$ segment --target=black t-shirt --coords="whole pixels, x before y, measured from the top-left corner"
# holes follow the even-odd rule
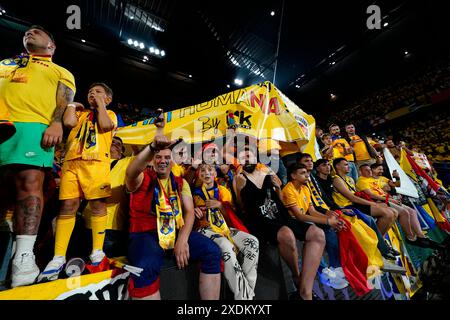
[[[329,175],[325,180],[320,178],[318,175],[314,175],[314,177],[318,184],[321,193],[322,199],[332,210],[336,210],[340,209],[339,207],[334,201],[332,197],[333,191],[333,185],[331,177]]]

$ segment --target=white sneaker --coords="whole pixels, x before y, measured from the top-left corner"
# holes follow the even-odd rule
[[[90,259],[91,261],[93,266],[98,266],[102,261],[105,256],[105,253],[102,251],[104,250],[96,250],[90,255]]]
[[[54,256],[54,257],[47,265],[44,271],[40,274],[38,278],[38,282],[46,281],[50,281],[57,280],[60,272],[62,271],[64,266],[66,262],[66,260],[64,256]]]
[[[12,282],[11,287],[14,288],[20,286],[30,285],[34,283],[39,274],[39,269],[35,262],[35,257],[33,253],[27,252],[28,253],[23,253],[19,256],[14,257],[12,264],[12,276],[11,274]]]

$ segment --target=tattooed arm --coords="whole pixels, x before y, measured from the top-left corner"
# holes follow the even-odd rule
[[[62,118],[67,105],[68,104],[73,101],[74,95],[74,91],[62,83],[60,81],[57,88],[56,101],[56,108],[51,123],[44,133],[42,140],[42,145],[47,148],[52,147],[58,144],[62,141],[63,129]]]

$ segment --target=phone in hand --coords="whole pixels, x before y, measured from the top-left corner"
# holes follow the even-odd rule
[[[151,117],[149,118],[155,118],[154,123],[158,123],[164,121],[164,118],[161,117],[162,112],[163,113],[161,109],[157,109],[157,110],[152,111],[149,116]]]

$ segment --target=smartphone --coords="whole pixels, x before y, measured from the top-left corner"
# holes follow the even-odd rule
[[[162,113],[162,111],[160,110],[155,110],[151,112],[149,116],[151,118],[155,118],[154,123],[158,123],[164,121],[164,118],[160,118],[160,117]]]

